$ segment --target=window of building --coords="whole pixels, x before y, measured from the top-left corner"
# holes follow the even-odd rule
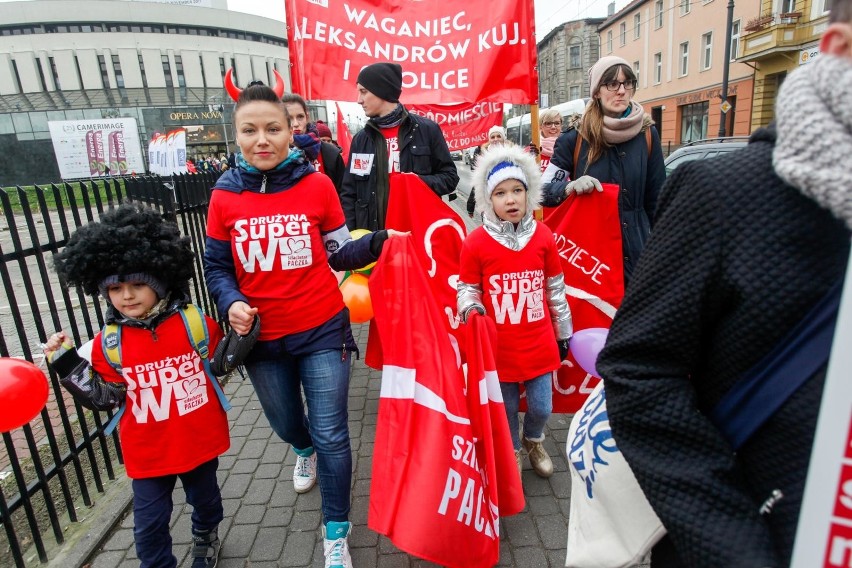
[[[680,107],[681,113],[681,142],[683,144],[703,139],[707,137],[708,116],[709,104],[708,100]]]
[[[166,87],[173,87],[174,84],[171,72],[171,65],[169,60],[168,55],[161,55],[161,59],[163,71]]]
[[[679,76],[685,76],[688,74],[689,52],[689,42],[684,42],[680,44],[679,54],[680,52],[679,61]]]
[[[223,79],[226,72],[225,61],[224,57],[220,57],[219,60],[221,77],[222,75]]]
[[[707,70],[711,68],[712,64],[712,58],[713,36],[712,32],[709,32],[702,35],[702,57],[701,66],[702,70]]]
[[[691,9],[691,0],[680,0],[680,13],[681,15],[685,15],[689,13]]]
[[[569,67],[573,69],[580,68],[581,66],[581,46],[577,45],[569,46]]]
[[[123,88],[125,85],[121,68],[119,56],[117,55],[112,55],[112,63],[116,81],[117,88]]]
[[[106,62],[104,56],[99,54],[97,57],[98,58],[99,66],[101,72],[102,80],[102,86],[106,89],[110,88],[110,84],[108,72]]]
[[[641,14],[637,12],[634,16],[634,22],[633,20],[634,28],[634,39],[639,39],[641,34]]]
[[[663,0],[657,0],[655,3],[655,29],[659,29],[663,26],[663,22],[664,6]]]
[[[202,85],[205,89],[207,86],[206,77],[205,73],[203,57],[199,54],[199,67],[201,70]]]
[[[49,57],[48,59],[52,76],[54,81],[55,87],[57,90],[61,90],[61,86],[57,67],[55,61],[54,57]]]
[[[613,50],[613,33],[610,29],[607,33],[607,49],[610,54]]]
[[[654,55],[654,84],[661,84],[662,74],[662,54],[663,53],[659,52]]]
[[[638,61],[634,61],[633,64],[633,69],[636,76],[637,81],[639,81],[640,75],[640,62]]]
[[[626,38],[627,34],[626,27],[626,22],[622,22],[620,25],[620,46],[625,46],[626,44]]]
[[[182,61],[182,57],[179,55],[174,55],[175,63],[175,70],[177,75],[179,87],[185,87],[186,83]]]
[[[782,13],[790,13],[796,11],[796,0],[781,0],[781,4],[780,11]]]
[[[733,61],[737,58],[738,54],[739,43],[740,37],[740,20],[736,20],[738,21],[732,22],[731,34],[730,55],[731,61]]]
[[[147,80],[143,57],[141,53],[138,53],[138,63],[142,80],[142,84],[147,87]]]
[[[74,63],[79,83],[81,89],[85,88],[81,70],[78,57],[75,53],[74,58]]]
[[[40,86],[42,91],[48,91],[47,86],[42,66],[42,62],[41,57],[36,57],[36,67],[40,81]]]
[[[580,86],[574,85],[573,85],[569,87],[569,100],[572,100],[581,98],[580,91]]]

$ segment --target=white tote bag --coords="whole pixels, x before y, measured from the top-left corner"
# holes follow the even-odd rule
[[[569,430],[566,449],[571,477],[571,493],[566,564],[566,568],[624,568],[644,565],[651,548],[666,532],[643,493],[631,470],[614,441],[608,419],[603,381],[600,381],[579,411],[574,415]]]

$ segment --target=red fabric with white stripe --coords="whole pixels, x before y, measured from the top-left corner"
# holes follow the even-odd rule
[[[574,331],[596,327],[609,328],[624,293],[623,258],[620,221],[618,210],[618,185],[603,183],[604,191],[580,196],[573,195],[557,208],[545,208],[543,222],[552,230],[564,273],[568,300],[572,314]],[[553,413],[574,413],[580,408],[599,380],[583,371],[570,354],[562,363],[553,384]]]
[[[524,507],[518,474],[504,473],[515,467],[513,455],[509,464],[505,458],[511,447],[507,430],[482,433],[478,430],[500,422],[501,403],[496,378],[482,371],[482,379],[467,393],[476,400],[468,402],[458,353],[453,347],[410,237],[388,239],[382,257],[370,277],[370,288],[375,315],[375,323],[384,344],[384,362],[378,421],[375,440],[368,523],[370,529],[387,536],[400,550],[451,568],[494,566],[499,556],[498,503],[505,496],[505,513],[512,514]],[[477,418],[471,423],[469,403],[473,406]],[[480,393],[488,395],[483,405]],[[483,366],[489,361],[483,352]]]

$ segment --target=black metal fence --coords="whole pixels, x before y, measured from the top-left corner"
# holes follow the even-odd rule
[[[98,300],[61,287],[51,267],[53,258],[77,227],[99,218],[103,212],[127,200],[147,203],[178,223],[183,234],[190,237],[195,255],[194,301],[214,318],[215,306],[204,288],[201,267],[209,191],[216,179],[216,174],[205,173],[164,178],[146,176],[0,189],[0,256],[0,275],[4,294],[0,308],[0,356],[23,358],[43,368],[50,386],[49,403],[34,420],[18,429],[3,433],[0,457],[0,566],[24,567],[47,562],[50,537],[60,547],[64,541],[63,524],[77,521],[77,507],[91,507],[93,492],[103,493],[107,484],[121,477],[123,460],[117,434],[107,436],[102,432],[110,417],[84,409],[59,387],[58,378],[45,366],[40,345],[56,330],[64,329],[79,346],[93,337],[103,324],[103,310]]]

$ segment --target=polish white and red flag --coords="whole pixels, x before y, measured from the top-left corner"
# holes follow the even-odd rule
[[[478,343],[482,356],[477,358],[466,385],[458,351],[453,347],[413,244],[413,236],[388,239],[381,258],[369,279],[376,324],[384,343],[384,363],[373,459],[368,528],[387,536],[400,550],[450,568],[475,568],[495,565],[499,558],[499,516],[518,513],[525,506],[491,353],[494,334],[487,331],[487,321],[476,322],[467,340]]]
[[[571,195],[558,208],[545,208],[543,221],[553,232],[565,279],[567,298],[572,314],[574,332],[590,328],[609,328],[624,294],[623,256],[620,220],[618,210],[618,185],[602,183],[603,191],[581,196]],[[584,371],[570,353],[556,374],[553,383],[553,413],[573,413],[579,410],[600,379]]]
[[[461,353],[464,361],[464,342],[457,315],[457,302],[456,295],[461,247],[466,235],[465,223],[457,213],[428,187],[418,175],[410,173],[392,173],[389,177],[389,194],[386,227],[411,233],[413,252],[423,269],[431,294],[437,303],[442,316],[441,321],[443,326],[451,336],[451,340]],[[371,324],[365,363],[375,369],[383,369],[382,348],[375,325]]]

